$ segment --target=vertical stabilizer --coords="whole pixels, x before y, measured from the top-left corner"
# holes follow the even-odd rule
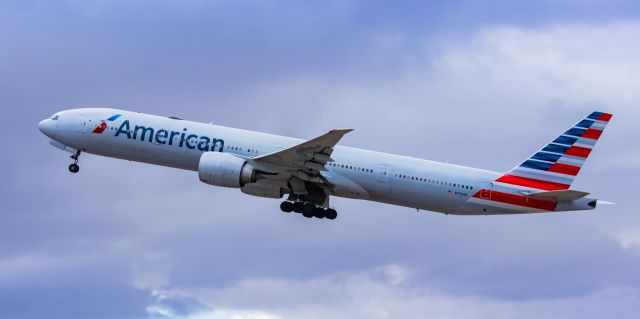
[[[544,190],[564,190],[568,189],[595,145],[612,116],[612,114],[601,112],[593,112],[518,166],[496,180],[497,182]]]

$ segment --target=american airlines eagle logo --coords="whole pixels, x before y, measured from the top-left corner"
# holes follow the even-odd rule
[[[110,117],[106,120],[101,121],[101,123],[92,131],[93,133],[100,134],[104,132],[108,127],[108,126],[107,122],[111,122],[116,120],[117,119],[122,115],[120,114],[116,114]]]

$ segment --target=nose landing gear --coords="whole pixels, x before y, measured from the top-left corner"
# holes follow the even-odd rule
[[[74,163],[70,164],[68,168],[71,173],[77,173],[79,170],[80,169],[78,164],[79,157],[81,153],[81,150],[77,150],[74,154],[70,156],[74,161]]]
[[[79,170],[79,165],[78,165],[74,163],[69,165],[69,168],[68,168],[71,173],[77,173]]]

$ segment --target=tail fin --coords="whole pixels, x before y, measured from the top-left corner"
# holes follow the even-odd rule
[[[598,112],[593,112],[532,156],[524,162],[496,180],[496,182],[522,186],[530,188],[546,190],[564,190],[568,189],[595,145],[613,114]]]

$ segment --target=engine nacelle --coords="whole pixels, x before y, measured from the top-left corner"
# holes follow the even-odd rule
[[[200,158],[198,171],[200,180],[205,183],[216,186],[235,188],[240,188],[246,184],[256,182],[255,171],[252,166],[243,159],[226,153],[218,152],[204,152]]]

